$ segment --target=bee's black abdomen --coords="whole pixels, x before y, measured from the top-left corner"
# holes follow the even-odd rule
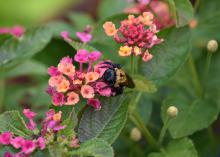
[[[107,69],[104,73],[102,77],[105,83],[106,83],[111,86],[115,86],[114,85],[116,81],[116,73],[114,69]]]
[[[123,93],[124,89],[123,91],[123,86],[121,86],[113,88],[113,90],[115,93],[115,95],[119,95]]]

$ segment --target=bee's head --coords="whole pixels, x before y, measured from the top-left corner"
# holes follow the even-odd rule
[[[116,69],[117,81],[119,84],[122,83],[126,82],[126,74],[123,70],[119,69]]]

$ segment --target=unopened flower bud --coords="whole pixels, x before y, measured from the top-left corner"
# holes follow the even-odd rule
[[[138,141],[141,139],[141,133],[139,129],[138,128],[134,128],[131,130],[130,137],[132,140],[137,142]]]
[[[218,48],[218,42],[215,40],[210,40],[207,45],[207,50],[212,53],[216,52]]]
[[[177,107],[173,106],[170,106],[167,110],[167,115],[172,118],[176,117],[178,113],[178,111]]]

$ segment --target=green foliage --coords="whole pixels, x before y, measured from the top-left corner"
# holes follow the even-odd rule
[[[193,143],[190,139],[186,138],[182,138],[184,139],[175,140],[169,143],[165,150],[162,150],[161,153],[151,153],[151,154],[147,156],[150,157],[198,157],[198,155]]]
[[[140,75],[136,75],[132,76],[132,78],[135,84],[135,88],[131,90],[134,91],[145,92],[149,93],[153,93],[157,91],[157,89],[153,82],[152,82],[148,80],[144,77]]]
[[[0,47],[0,70],[7,70],[7,69],[12,67],[31,57],[35,54],[40,51],[47,45],[51,38],[51,33],[48,29],[47,27],[37,27],[39,28],[35,28],[28,30],[24,36],[24,37],[18,39],[14,38],[11,38],[5,41]]]
[[[70,42],[68,42],[75,50],[84,49],[88,51],[97,51],[95,48],[89,45],[74,41]]]
[[[169,1],[174,1],[176,13],[177,23],[177,27],[181,27],[187,25],[192,19],[194,15],[194,10],[190,1],[191,0],[171,0]]]
[[[75,150],[70,151],[68,154],[73,155],[78,155],[83,157],[83,156],[87,157],[85,156],[100,157],[113,157],[114,155],[112,147],[106,142],[100,139],[95,139],[87,141],[80,146],[81,147]]]
[[[25,137],[27,138],[31,136],[32,134],[32,132],[31,131],[27,129],[26,125],[23,119],[20,115],[18,111],[8,111],[0,115],[0,132],[10,131],[11,132],[16,135]]]
[[[86,109],[83,115],[79,125],[79,131],[78,129],[79,134],[79,138],[81,142],[83,142],[89,139],[95,138],[99,138],[104,140],[110,143],[113,143],[120,133],[125,124],[126,120],[127,120],[128,108],[128,96],[122,95],[124,96],[118,96],[110,98],[102,99],[101,103],[102,107],[100,111],[94,111],[94,109],[90,107]]]
[[[183,96],[183,92],[180,96],[172,97],[167,99],[163,104],[161,114],[162,112],[162,118],[164,122],[166,118],[166,111],[169,106],[174,105],[178,108],[179,112],[177,117],[173,119],[170,120],[169,126],[169,130],[173,138],[178,138],[191,135],[197,131],[201,130],[208,127],[217,117],[219,112],[219,108],[215,101],[211,100],[203,100],[201,99],[191,100],[188,98]]]
[[[143,63],[142,68],[142,70],[146,78],[158,85],[164,84],[169,79],[174,76],[174,75],[184,63],[186,60],[191,47],[190,40],[190,33],[188,27],[178,28],[173,28],[162,31],[160,35],[164,40],[165,41],[161,44],[151,49],[150,51],[154,56],[154,57],[151,61],[147,63]]]

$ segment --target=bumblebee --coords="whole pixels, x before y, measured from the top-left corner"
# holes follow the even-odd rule
[[[115,91],[116,95],[118,95],[123,93],[123,89],[124,87],[133,88],[135,87],[135,85],[133,81],[129,75],[124,72],[119,64],[114,64],[110,62],[106,61],[102,64],[104,65],[100,68],[107,68],[102,76],[102,80],[107,84],[108,84],[108,87],[111,87],[114,93]]]

